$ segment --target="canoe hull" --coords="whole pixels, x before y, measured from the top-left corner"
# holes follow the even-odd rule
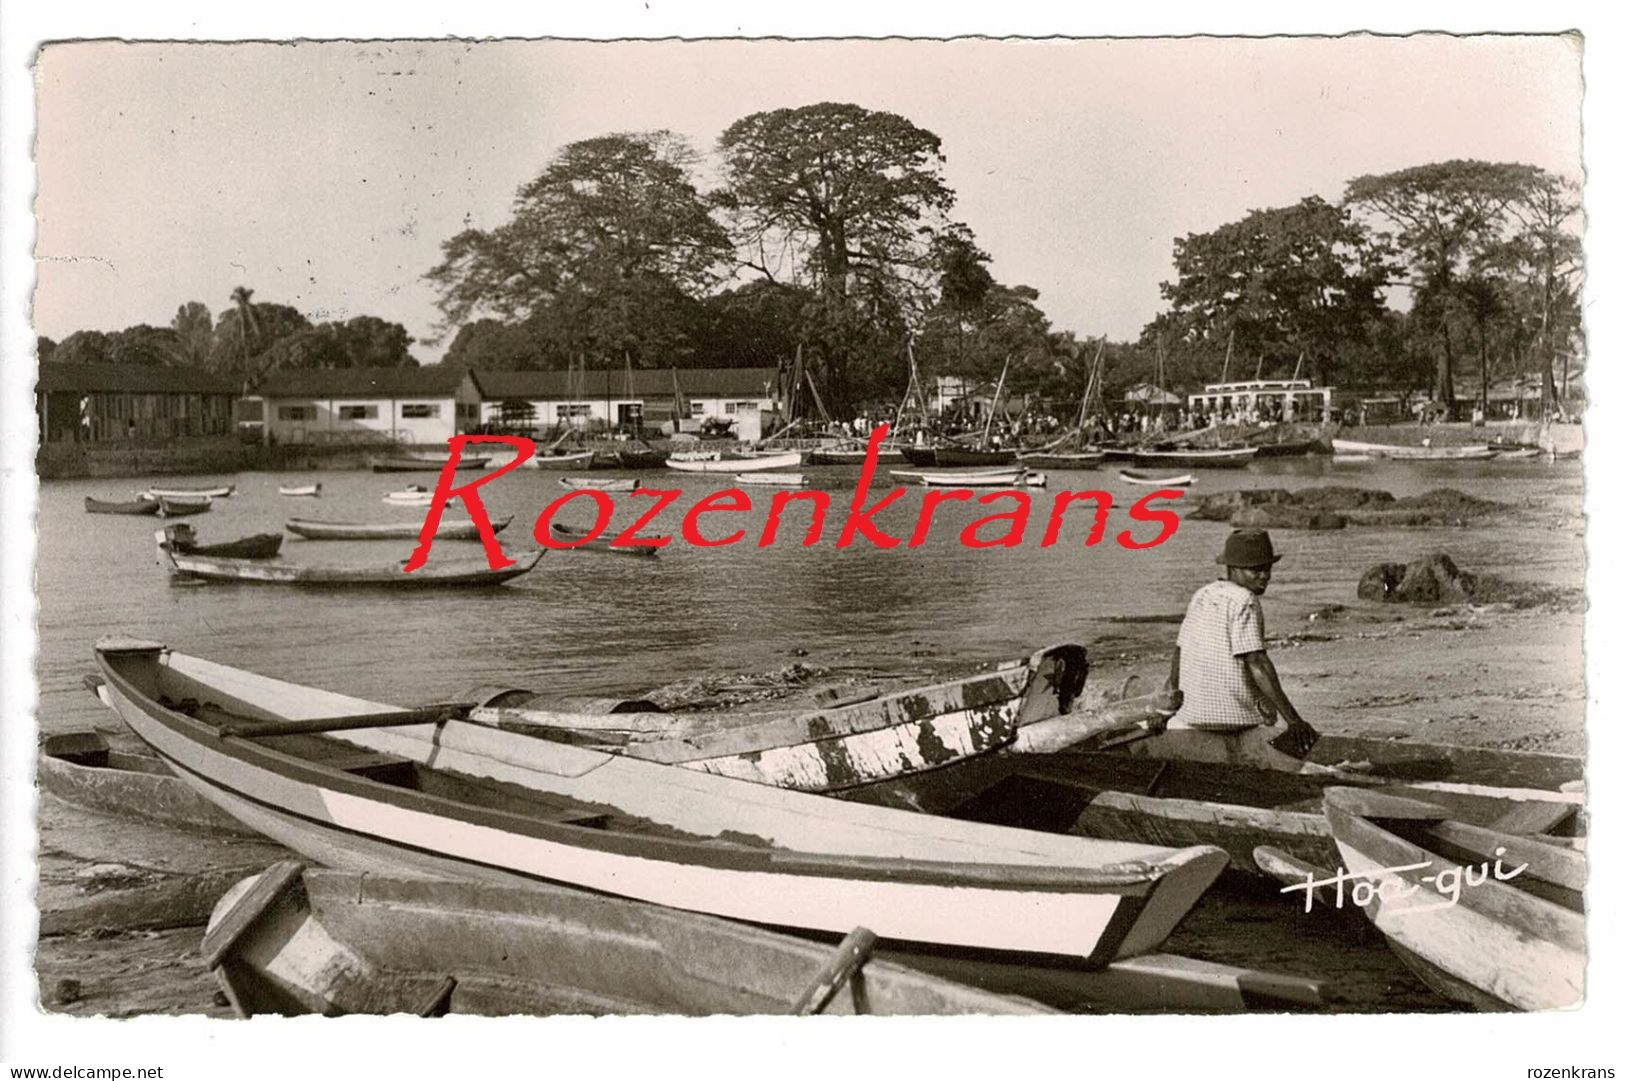
[[[438,472],[451,460],[448,456],[436,459],[423,459],[411,457],[393,457],[375,458],[370,461],[371,470],[376,473],[429,472]],[[483,468],[490,460],[488,456],[465,457],[459,459],[457,470],[462,471]]]
[[[1408,461],[1460,461],[1489,460],[1496,457],[1496,451],[1487,445],[1478,445],[1454,447],[1427,447],[1378,444],[1335,438],[1332,442],[1334,453],[1341,455]]]
[[[668,458],[664,463],[667,468],[683,472],[733,474],[791,469],[802,463],[802,454],[798,452],[786,452],[781,454],[734,457],[684,459],[675,457]]]
[[[1059,453],[1043,452],[1031,452],[1018,455],[1018,460],[1022,465],[1033,468],[1073,470],[1085,470],[1098,468],[1106,459],[1104,452]]]
[[[1132,454],[1132,461],[1135,466],[1186,469],[1195,467],[1206,468],[1243,468],[1259,454],[1259,448],[1252,447],[1243,449],[1206,451],[1137,451]]]
[[[400,565],[349,567],[261,562],[165,552],[177,577],[207,580],[319,588],[377,588],[410,589],[496,586],[531,570],[544,552],[538,552],[529,559],[495,571],[485,563],[431,564],[407,574]]]
[[[284,527],[287,531],[310,540],[417,539],[422,531],[422,523],[409,522],[391,523],[356,523],[330,522],[308,519],[289,519]],[[478,539],[480,534],[473,521],[442,518],[436,532],[436,540]],[[509,525],[512,519],[508,516],[491,520],[493,533],[499,533]]]
[[[123,502],[105,501],[85,496],[84,503],[87,513],[145,516],[158,514],[160,510],[160,501],[141,499]]]

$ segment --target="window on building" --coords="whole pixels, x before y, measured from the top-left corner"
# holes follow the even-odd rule
[[[441,413],[441,407],[439,403],[403,403],[401,407],[401,419],[421,419],[438,418]]]
[[[591,405],[584,403],[558,403],[555,408],[557,418],[561,420],[575,418],[589,417],[591,413]]]
[[[643,415],[643,403],[639,402],[616,403],[616,415],[618,424],[636,424],[641,423]]]
[[[691,417],[701,417],[705,415],[704,403],[696,400],[690,402],[690,408],[689,412]]]
[[[378,415],[378,407],[375,403],[365,405],[348,405],[340,406],[338,410],[339,420],[353,420],[376,419]]]
[[[315,419],[317,409],[312,405],[278,406],[277,416],[280,421],[310,421]]]
[[[734,401],[725,403],[725,410],[726,414],[731,415],[739,413],[746,413],[759,411],[758,403],[753,401]]]

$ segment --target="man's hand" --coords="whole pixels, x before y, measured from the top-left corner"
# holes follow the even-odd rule
[[[1300,720],[1288,721],[1284,732],[1269,741],[1271,746],[1285,754],[1298,759],[1305,758],[1318,740],[1320,735],[1313,727]]]

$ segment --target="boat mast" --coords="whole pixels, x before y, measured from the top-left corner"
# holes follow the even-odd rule
[[[1003,369],[999,378],[979,445],[984,449],[986,448],[992,424],[999,402],[1011,360],[1011,354],[1007,354]]]

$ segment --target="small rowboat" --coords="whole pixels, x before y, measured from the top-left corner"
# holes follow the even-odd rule
[[[1127,845],[990,826],[843,801],[601,752],[462,720],[455,706],[408,710],[277,680],[172,651],[160,644],[120,638],[100,641],[95,651],[112,705],[134,733],[213,802],[276,841],[340,869],[385,870],[522,884],[548,882],[770,926],[838,935],[864,925],[884,940],[1060,959],[1087,969],[1157,949],[1227,862],[1219,849]]]
[[[441,470],[450,460],[450,454],[437,456],[395,456],[377,457],[370,460],[370,466],[373,472],[432,472]],[[464,456],[459,459],[457,467],[459,471],[483,468],[490,460],[490,456]]]
[[[580,477],[559,477],[559,483],[564,487],[577,490],[596,490],[604,492],[627,492],[637,490],[642,482],[636,478],[605,478],[599,479]]]
[[[301,486],[279,486],[278,491],[280,496],[291,497],[320,497],[322,487],[321,482],[309,485]]]
[[[209,512],[212,508],[212,497],[194,497],[178,498],[163,496],[158,498],[160,516],[168,518],[194,515]]]
[[[1243,468],[1259,454],[1259,447],[1236,448],[1232,447],[1208,450],[1192,449],[1161,451],[1135,450],[1132,456],[1132,463],[1137,466],[1156,466],[1182,468],[1202,467],[1209,468]]]
[[[45,736],[40,742],[37,773],[39,788],[66,803],[101,814],[135,817],[172,826],[251,836],[251,832],[180,779],[155,754],[115,750],[99,733],[88,731]],[[88,676],[87,681],[98,694],[103,681],[99,676]]]
[[[1415,461],[1442,461],[1487,460],[1496,457],[1496,452],[1489,445],[1447,446],[1442,447],[1393,445],[1372,443],[1341,439],[1332,439],[1333,451],[1338,455],[1362,455],[1373,458]]]
[[[577,469],[589,469],[593,466],[595,454],[593,450],[575,452],[538,452],[523,463],[523,467],[550,470]]]
[[[95,514],[154,515],[160,511],[160,503],[155,499],[139,498],[133,501],[105,501],[86,496],[84,502],[86,512]]]
[[[181,501],[192,501],[216,498],[228,498],[235,494],[235,485],[197,489],[153,486],[143,492],[141,497],[150,499],[165,498]]]
[[[1050,1012],[1035,1002],[976,989],[873,957],[874,936],[862,931],[860,949],[838,948],[731,921],[538,883],[521,888],[485,883],[308,869],[290,860],[232,887],[217,905],[200,951],[238,1015],[295,1014],[663,1015],[864,1014],[886,1015],[1027,1014]]]
[[[156,534],[159,545],[171,551],[192,555],[225,557],[240,559],[270,559],[277,556],[283,539],[281,533],[262,533],[231,541],[206,545],[197,543],[196,534],[190,525],[183,523],[167,527]]]
[[[422,534],[422,522],[361,523],[295,518],[286,521],[284,526],[287,531],[310,540],[343,540],[416,539]],[[478,527],[471,520],[442,517],[435,535],[438,540],[479,539]],[[512,516],[491,519],[492,531],[498,534],[510,524]]]
[[[270,562],[191,555],[171,551],[159,544],[160,565],[166,565],[177,578],[282,585],[315,588],[357,588],[380,587],[407,589],[446,587],[485,587],[498,585],[531,570],[546,551],[538,551],[530,558],[496,570],[483,561],[432,563],[408,574],[401,564],[365,566],[329,566]]]
[[[640,557],[652,557],[658,554],[658,549],[647,546],[626,546],[613,544],[609,536],[602,536],[584,541],[585,533],[556,522],[550,522],[550,531],[553,538],[558,542],[569,545],[569,550],[584,550],[618,555]]]
[[[730,478],[731,482],[737,485],[752,486],[764,486],[780,488],[788,488],[805,487],[808,483],[807,477],[800,473],[762,472],[737,474]]]
[[[1431,803],[1349,788],[1331,788],[1325,794],[1325,811],[1345,868],[1359,887],[1350,887],[1350,895],[1404,963],[1439,994],[1482,1010],[1548,1010],[1572,1006],[1583,998],[1587,955],[1583,891],[1587,875],[1586,854],[1563,844],[1455,822],[1448,811]]]
[[[708,455],[691,458],[672,456],[665,463],[668,468],[684,472],[723,473],[729,474],[790,469],[802,463],[802,455],[799,451],[762,455],[713,456]]]
[[[1120,470],[1119,477],[1125,482],[1136,485],[1159,487],[1187,487],[1195,483],[1197,478],[1189,474],[1180,474],[1161,478],[1130,470]]]

